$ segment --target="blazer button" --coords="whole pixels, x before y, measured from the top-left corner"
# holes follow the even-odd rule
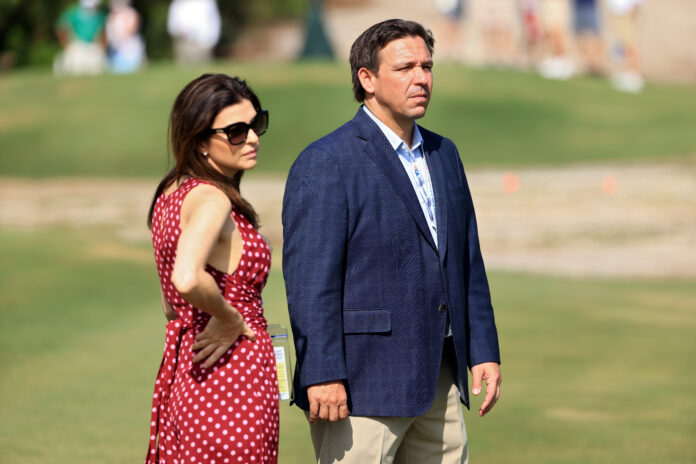
[[[439,312],[443,313],[447,311],[447,309],[448,309],[446,304],[441,304],[438,309],[439,311]]]

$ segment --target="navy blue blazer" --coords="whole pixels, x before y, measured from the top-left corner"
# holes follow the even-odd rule
[[[480,250],[472,199],[458,152],[452,141],[420,127],[424,150],[435,194],[439,249],[435,244],[412,185],[397,155],[378,127],[361,108],[351,121],[308,146],[296,159],[287,179],[283,204],[283,270],[297,359],[294,386],[297,406],[308,410],[307,387],[321,382],[343,380],[348,394],[348,406],[352,415],[408,417],[424,414],[433,402],[449,315],[457,359],[459,388],[462,400],[468,407],[467,368],[483,362],[500,362],[497,334],[486,274]]]

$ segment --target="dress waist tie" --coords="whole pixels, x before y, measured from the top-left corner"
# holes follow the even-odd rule
[[[151,413],[150,442],[145,464],[155,464],[159,462],[159,453],[158,440],[161,426],[163,425],[164,419],[161,414],[168,402],[175,377],[178,362],[179,350],[183,336],[192,326],[190,322],[178,319],[167,322],[166,328],[166,338],[163,356],[155,384]]]

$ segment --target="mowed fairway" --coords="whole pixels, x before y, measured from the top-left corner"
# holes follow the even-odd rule
[[[693,463],[696,458],[696,376],[688,361],[696,350],[696,310],[696,286],[691,282],[655,281],[577,280],[491,272],[491,282],[502,343],[504,383],[502,399],[491,415],[482,420],[472,413],[466,414],[473,461],[492,463]],[[104,233],[63,230],[0,233],[3,264],[0,279],[0,356],[3,374],[0,379],[0,463],[113,463],[138,462],[143,458],[147,444],[151,392],[161,353],[164,320],[159,305],[155,272],[149,245],[123,242]],[[282,407],[280,463],[308,463],[312,457],[306,422],[297,408]],[[275,269],[263,295],[269,321],[287,324],[282,274]]]
[[[0,463],[111,463],[142,462],[148,446],[151,396],[162,353],[165,320],[162,314],[156,273],[149,244],[121,243],[103,230],[88,234],[66,230],[23,233],[0,231],[0,251],[4,257],[0,273],[0,365],[3,373],[0,379]],[[282,407],[282,462],[305,463],[311,454],[305,426],[298,410]],[[282,276],[275,270],[264,294],[267,316],[270,321],[288,325]]]
[[[174,98],[187,82],[204,72],[222,72],[246,77],[270,113],[270,128],[264,137],[257,171],[286,174],[297,153],[314,139],[329,132],[353,116],[359,105],[352,99],[349,68],[336,64],[275,64],[223,63],[207,68],[183,70],[170,65],[154,65],[139,75],[88,78],[56,79],[44,72],[26,71],[0,76],[0,171],[2,175],[40,177],[60,175],[137,176],[159,176],[167,169],[166,142],[167,120]],[[457,66],[435,66],[433,99],[422,125],[454,139],[467,166],[529,166],[625,160],[677,160],[696,155],[696,88],[653,84],[640,96],[617,93],[602,79],[577,79],[567,82],[547,82],[535,75],[470,69]]]

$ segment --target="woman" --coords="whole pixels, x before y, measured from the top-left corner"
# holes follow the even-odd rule
[[[188,84],[176,98],[170,117],[169,142],[177,164],[159,184],[148,216],[162,292],[163,309],[168,320],[164,355],[157,379],[153,401],[150,442],[146,463],[185,463],[216,462],[277,463],[278,425],[278,397],[274,355],[261,304],[261,292],[266,282],[270,265],[270,249],[257,231],[258,219],[253,207],[241,197],[239,186],[243,172],[256,166],[259,138],[268,128],[268,112],[261,109],[260,101],[244,81],[221,74],[205,74]]]

